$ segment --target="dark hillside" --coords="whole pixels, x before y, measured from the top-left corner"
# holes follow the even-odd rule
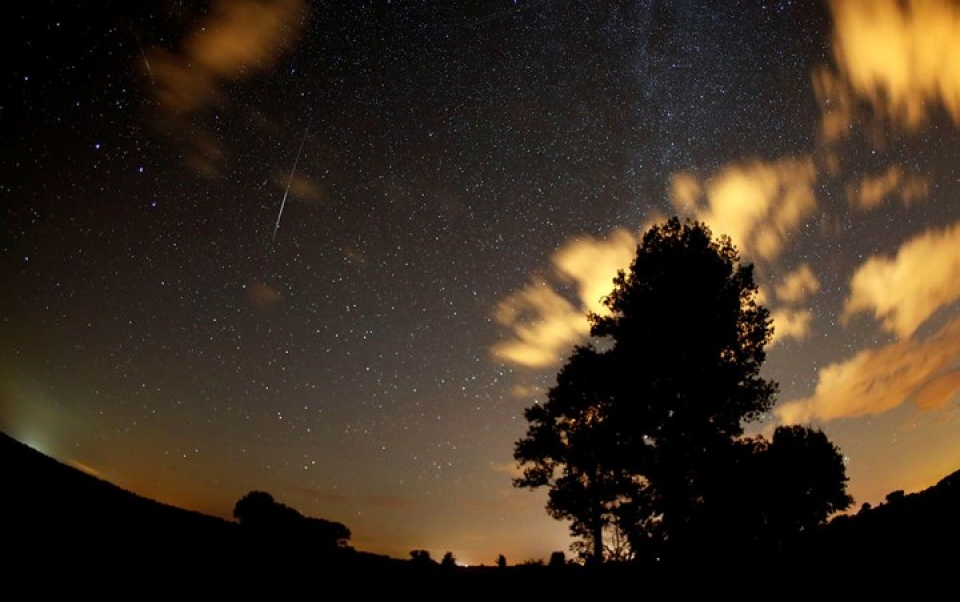
[[[552,597],[582,591],[611,594],[628,584],[642,582],[649,588],[694,594],[723,580],[750,575],[749,582],[758,593],[790,582],[794,593],[819,591],[828,583],[849,592],[884,591],[894,584],[911,584],[915,592],[930,586],[930,579],[946,579],[956,565],[960,526],[960,470],[927,490],[913,494],[891,493],[884,504],[836,519],[797,548],[780,555],[759,554],[751,559],[726,557],[695,566],[606,566],[591,570],[580,567],[528,567],[447,569],[345,549],[307,554],[255,545],[236,523],[159,503],[136,495],[56,461],[0,433],[0,532],[3,536],[8,583],[26,582],[35,592],[135,593],[146,587],[152,592],[270,595],[273,600],[301,595],[305,586],[319,595],[341,585],[354,593],[411,592],[426,600],[434,594],[452,596],[466,592],[489,595],[522,593]]]
[[[133,584],[149,584],[154,590],[173,591],[200,588],[221,594],[229,591],[241,594],[268,590],[275,593],[308,581],[318,586],[331,580],[348,581],[358,588],[380,583],[370,576],[399,576],[408,573],[408,562],[346,549],[305,554],[276,547],[267,548],[252,541],[237,523],[160,503],[137,495],[57,461],[0,432],[0,529],[5,553],[4,569],[14,582],[20,579],[41,591],[113,590]],[[50,579],[37,579],[38,574],[50,575]]]
[[[174,507],[141,497],[61,463],[5,435],[0,433],[0,479],[4,492],[0,502],[0,519],[6,547],[17,549],[16,563],[27,567],[38,563],[79,567],[118,563],[128,567],[165,561],[185,564],[214,557],[229,549],[237,550],[237,525],[218,518]]]
[[[960,558],[960,471],[956,471],[926,490],[910,494],[898,491],[887,494],[885,502],[874,507],[864,506],[857,514],[835,518],[820,535],[816,543],[832,558],[854,559],[857,565],[866,565],[877,571],[891,570],[897,572],[917,570],[929,573],[941,569],[948,569],[953,572]]]

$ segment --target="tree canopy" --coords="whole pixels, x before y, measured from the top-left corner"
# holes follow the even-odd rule
[[[251,491],[239,500],[235,505],[233,513],[234,517],[246,531],[261,540],[294,548],[311,548],[319,550],[345,548],[352,532],[341,523],[320,518],[306,517],[295,509],[276,501],[271,494],[263,491]]]
[[[612,292],[603,300],[605,312],[588,315],[594,343],[575,347],[548,393],[546,402],[526,408],[527,435],[516,442],[514,456],[523,471],[515,486],[549,489],[547,510],[554,518],[571,520],[571,532],[590,543],[589,557],[600,560],[606,551],[619,558],[640,554],[654,546],[676,550],[689,547],[731,516],[720,516],[728,501],[731,479],[742,478],[757,454],[769,454],[770,465],[777,465],[778,450],[793,449],[788,440],[811,441],[816,452],[834,451],[805,429],[784,431],[773,443],[743,437],[745,425],[771,410],[778,385],[759,374],[773,330],[769,312],[758,303],[752,265],[742,263],[729,237],[714,238],[706,224],[671,219],[646,231],[628,270],[617,272]],[[827,459],[830,469],[805,463],[815,454],[794,454],[812,480],[823,479],[833,484],[808,499],[807,508],[794,508],[804,524],[844,505],[846,475]],[[785,481],[796,484],[809,477],[783,474]]]

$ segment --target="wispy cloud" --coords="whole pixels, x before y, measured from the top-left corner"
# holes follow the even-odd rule
[[[248,304],[259,311],[267,310],[275,306],[282,298],[278,290],[274,287],[263,282],[254,280],[244,287]]]
[[[604,240],[587,237],[572,241],[560,249],[554,257],[554,263],[561,278],[576,284],[582,308],[592,312],[602,313],[606,310],[602,300],[613,290],[613,280],[619,270],[626,270],[634,258],[638,241],[635,235],[623,229],[613,230]]]
[[[776,300],[781,306],[771,310],[771,317],[773,321],[774,335],[770,343],[771,347],[788,339],[803,340],[809,336],[812,327],[813,313],[809,308],[799,308],[795,306],[806,301],[819,290],[820,284],[811,267],[807,264],[802,264],[793,271],[788,273],[774,288]],[[765,297],[760,303],[767,305]]]
[[[511,479],[520,477],[523,473],[518,464],[514,462],[509,463],[491,464],[491,469],[498,474],[508,475]]]
[[[307,176],[296,172],[291,178],[290,173],[282,173],[278,172],[273,179],[273,183],[276,188],[281,191],[288,190],[290,199],[295,199],[309,203],[322,203],[325,199],[325,191],[321,186]]]
[[[526,384],[516,384],[511,389],[512,396],[517,399],[523,399],[525,400],[538,398],[543,392],[542,387]]]
[[[628,268],[636,252],[637,236],[619,228],[604,239],[585,237],[570,241],[554,254],[550,272],[544,277],[534,280],[527,286],[512,293],[499,303],[494,313],[495,320],[508,331],[508,339],[493,346],[493,355],[507,362],[532,368],[542,368],[557,364],[562,356],[589,333],[588,312],[603,312],[602,298],[612,291],[614,278],[619,270]]]
[[[535,279],[527,286],[508,295],[494,311],[495,320],[508,331],[508,338],[492,347],[493,354],[501,360],[532,368],[542,368],[557,364],[565,352],[588,336],[587,312],[603,313],[602,298],[612,291],[614,278],[618,270],[627,269],[635,255],[639,235],[619,228],[603,239],[584,237],[571,240],[553,256],[549,273]],[[675,174],[671,183],[671,196],[676,210],[708,224],[715,236],[728,235],[744,253],[772,260],[778,256],[784,243],[817,207],[813,187],[817,178],[812,159],[791,157],[772,162],[754,161],[729,165],[704,181],[689,172]],[[801,311],[781,314],[780,337],[803,337],[810,321]]]
[[[878,175],[866,176],[859,182],[848,187],[847,194],[850,201],[853,206],[860,209],[871,209],[877,207],[886,199],[892,196],[897,196],[906,207],[927,197],[929,190],[929,184],[928,180],[919,176],[905,173],[900,166],[894,165]]]
[[[180,141],[185,146],[186,162],[197,173],[209,178],[216,177],[221,171],[225,156],[220,138],[197,126],[195,118],[221,103],[221,93],[228,85],[247,80],[267,72],[286,51],[295,44],[304,28],[309,7],[304,0],[218,0],[210,9],[184,36],[180,44],[174,49],[152,47],[144,53],[152,67],[152,92],[159,108],[158,123],[162,130]]]
[[[883,413],[909,401],[925,411],[943,407],[960,392],[960,370],[956,365],[956,359],[960,354],[960,318],[955,318],[937,333],[924,340],[909,339],[901,340],[879,348],[862,350],[849,359],[827,366],[820,370],[815,393],[809,398],[791,400],[778,407],[775,412],[783,423],[801,423],[813,420],[830,420]]]
[[[812,81],[816,98],[819,104],[821,113],[821,134],[824,142],[829,143],[844,139],[851,133],[857,111],[855,95],[846,81],[833,69],[827,66],[821,66],[812,72]]]
[[[923,124],[931,105],[939,103],[947,109],[955,121],[960,123],[960,6],[949,0],[925,0],[921,1],[881,0],[862,1],[834,0],[830,3],[835,28],[833,44],[837,66],[856,94],[865,99],[882,115],[889,115],[910,129]]]
[[[780,343],[788,339],[801,340],[806,339],[810,334],[813,315],[811,310],[803,309],[781,309],[771,310],[771,318],[773,322],[774,333],[768,348]]]
[[[872,312],[885,329],[903,338],[908,337],[940,308],[960,298],[960,221],[943,230],[929,230],[905,243],[894,256],[876,256],[869,259],[857,269],[852,278],[850,295],[845,303],[842,318],[846,321],[859,312]]]
[[[772,261],[779,255],[785,242],[800,224],[815,211],[817,204],[813,188],[816,181],[816,170],[810,157],[789,157],[773,162],[755,160],[729,165],[705,181],[701,181],[689,173],[676,174],[672,180],[671,197],[675,208],[708,224],[715,235],[729,235],[736,246],[746,255]]]
[[[778,299],[787,303],[796,303],[804,301],[819,290],[819,281],[808,264],[803,264],[795,270],[787,274],[781,283],[776,286],[775,291]]]
[[[789,423],[846,418],[883,413],[911,401],[920,411],[942,408],[960,393],[960,368],[956,365],[960,352],[960,318],[954,318],[932,335],[921,339],[916,331],[940,309],[956,302],[960,295],[960,221],[947,228],[926,231],[903,244],[894,256],[872,256],[853,273],[850,292],[841,317],[846,322],[858,312],[871,311],[886,330],[897,335],[899,340],[881,347],[862,350],[847,359],[822,368],[819,372],[815,393],[809,398],[790,400],[775,411],[782,421]]]
[[[220,86],[228,82],[243,79],[270,67],[282,52],[296,41],[303,26],[307,8],[304,0],[238,0],[216,2],[208,16],[188,34],[179,51],[151,50],[151,62],[157,86],[156,94],[161,104],[169,110],[178,113],[189,113],[200,109],[217,99]]]
[[[547,367],[558,362],[562,353],[589,331],[585,315],[575,305],[555,291],[549,283],[532,283],[525,288],[511,294],[497,306],[494,316],[497,322],[508,329],[510,338],[495,345],[492,350],[494,356],[507,362],[533,368]]]

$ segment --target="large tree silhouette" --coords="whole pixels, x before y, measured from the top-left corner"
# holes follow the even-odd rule
[[[549,392],[546,403],[527,408],[528,432],[515,444],[515,457],[524,472],[514,483],[520,487],[549,487],[548,510],[555,518],[570,519],[572,534],[590,541],[593,558],[602,558],[604,531],[613,528],[636,552],[655,544],[676,551],[693,548],[722,517],[720,509],[730,507],[727,476],[742,475],[743,457],[759,451],[758,445],[742,439],[744,424],[759,417],[773,405],[778,385],[759,376],[773,329],[768,311],[758,304],[752,265],[741,264],[738,252],[727,236],[714,239],[707,225],[672,219],[647,231],[628,270],[618,272],[612,293],[604,299],[606,313],[588,315],[596,344],[576,347]]]

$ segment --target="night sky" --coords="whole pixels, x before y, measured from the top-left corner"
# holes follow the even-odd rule
[[[843,452],[856,505],[927,487],[960,466],[960,7],[951,2],[765,2],[490,0],[339,2],[288,0],[135,3],[34,1],[4,3],[0,258],[0,430],[64,461],[147,497],[228,518],[241,495],[258,488],[306,514],[347,524],[353,547],[405,559],[414,548],[475,564],[543,558],[570,545],[567,527],[545,513],[546,492],[513,489],[513,443],[526,433],[523,409],[544,397],[567,353],[588,335],[587,310],[598,310],[617,270],[628,267],[643,229],[674,214],[705,221],[717,235],[727,234],[752,264],[777,333],[761,375],[781,383],[777,406],[751,434],[792,422],[821,427]]]

